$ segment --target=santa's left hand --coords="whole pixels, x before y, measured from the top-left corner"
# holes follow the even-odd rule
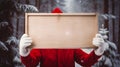
[[[93,45],[97,46],[98,48],[94,50],[96,55],[100,56],[101,55],[103,54],[106,49],[108,49],[108,44],[109,43],[105,42],[104,38],[105,40],[104,36],[103,36],[100,34],[96,34],[95,38],[93,38]]]

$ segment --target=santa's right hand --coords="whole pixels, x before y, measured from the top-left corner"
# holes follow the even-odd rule
[[[19,52],[21,56],[25,57],[28,56],[32,48],[28,48],[32,45],[32,40],[27,34],[23,34],[20,40],[19,48]]]

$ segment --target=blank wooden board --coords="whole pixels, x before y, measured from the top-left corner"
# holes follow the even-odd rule
[[[92,42],[93,38],[98,31],[98,23],[97,14],[93,13],[26,13],[25,24],[25,33],[27,33],[31,38],[32,36],[34,48],[86,48],[95,47],[92,44]]]

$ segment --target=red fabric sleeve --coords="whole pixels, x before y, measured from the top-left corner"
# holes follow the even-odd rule
[[[86,53],[80,49],[76,49],[74,53],[76,54],[74,54],[75,58],[75,61],[79,64],[86,67],[90,67],[98,61],[98,59],[102,56],[97,56],[94,51],[94,50],[89,54]]]
[[[30,54],[26,57],[22,57],[21,55],[21,60],[24,65],[26,66],[24,67],[35,67],[39,64],[41,56],[40,50],[38,49],[34,49],[32,50],[31,50]]]

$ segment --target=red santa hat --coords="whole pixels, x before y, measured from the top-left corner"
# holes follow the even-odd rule
[[[52,13],[63,13],[60,8],[57,7],[53,9]]]

